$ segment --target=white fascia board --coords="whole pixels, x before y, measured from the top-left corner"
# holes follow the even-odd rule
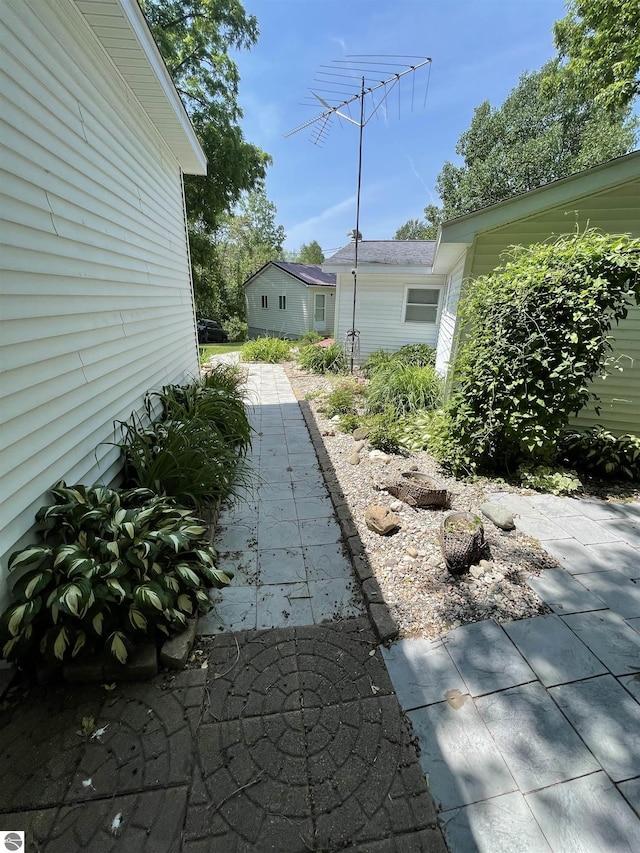
[[[393,275],[426,275],[432,272],[432,267],[429,265],[404,265],[382,264],[358,264],[357,270],[358,274],[377,275],[382,275],[386,276]],[[354,268],[353,264],[330,265],[323,264],[322,267],[323,272],[341,274],[349,274]]]

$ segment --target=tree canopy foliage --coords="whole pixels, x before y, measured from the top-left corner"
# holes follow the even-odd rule
[[[298,250],[284,250],[280,259],[293,263],[302,263],[306,264],[319,265],[323,263],[325,259],[322,249],[317,241],[314,240],[307,244],[302,244]]]
[[[568,15],[554,24],[555,43],[561,58],[567,60],[564,70],[576,86],[614,111],[629,105],[640,92],[640,3],[636,0],[570,0],[567,4]]]
[[[545,81],[557,73],[559,62],[554,59],[537,72],[524,73],[501,107],[495,108],[487,101],[476,108],[470,127],[459,138],[455,151],[464,160],[461,166],[446,161],[437,179],[437,188],[442,200],[442,207],[431,205],[425,208],[426,219],[431,226],[525,192],[628,152],[635,145],[637,121],[630,117],[629,109],[612,114],[593,98],[587,98],[572,86],[569,79],[561,77],[552,92],[547,90]]]
[[[428,225],[424,220],[411,219],[399,228],[394,235],[394,240],[428,240],[435,239],[437,232],[437,224],[432,223]]]

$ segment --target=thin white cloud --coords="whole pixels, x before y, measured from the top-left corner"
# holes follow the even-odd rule
[[[338,217],[347,210],[355,210],[356,198],[354,194],[343,200],[327,208],[319,214],[295,225],[287,231],[288,241],[294,243],[298,240],[305,241],[307,233],[312,233],[317,229]]]

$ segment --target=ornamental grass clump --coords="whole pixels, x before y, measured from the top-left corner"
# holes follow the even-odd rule
[[[419,366],[391,361],[386,365],[376,370],[372,375],[367,388],[367,413],[374,414],[386,411],[396,419],[419,410],[433,410],[442,403],[442,381],[431,366]]]
[[[190,510],[147,489],[117,490],[104,487],[67,486],[62,480],[52,490],[55,503],[41,508],[35,517],[41,526],[40,541],[10,555],[11,604],[0,617],[0,656],[25,666],[79,660],[98,653],[124,664],[137,641],[157,642],[185,630],[188,619],[210,608],[207,590],[212,587],[221,588],[229,584],[231,576],[215,567],[216,554],[206,536],[207,527]]]
[[[342,347],[339,343],[335,342],[325,347],[314,344],[303,347],[300,351],[298,357],[298,366],[304,369],[317,374],[341,374],[347,372],[347,359],[344,351]]]
[[[292,342],[274,337],[264,336],[246,342],[242,347],[241,352],[241,356],[242,360],[252,362],[279,363],[278,362],[289,360],[292,346]]]

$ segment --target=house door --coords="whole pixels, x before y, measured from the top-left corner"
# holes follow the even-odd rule
[[[314,298],[314,331],[323,332],[326,330],[326,294],[322,293],[315,293]]]

